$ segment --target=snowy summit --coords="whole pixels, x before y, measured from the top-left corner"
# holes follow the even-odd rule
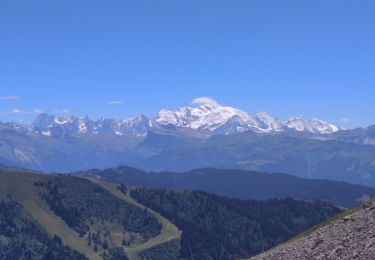
[[[338,126],[323,121],[318,119],[309,120],[305,120],[301,118],[292,118],[284,122],[277,119],[264,112],[260,112],[252,114],[236,108],[222,105],[210,97],[201,97],[193,100],[191,106],[182,107],[174,111],[163,109],[157,112],[155,116],[150,118],[142,116],[117,120],[106,118],[102,118],[95,121],[87,117],[67,116],[57,116],[45,114],[39,114],[32,124],[28,129],[37,134],[41,134],[47,136],[80,135],[95,134],[125,136],[132,136],[141,137],[146,136],[149,130],[159,130],[168,129],[169,132],[175,130],[189,130],[189,133],[203,133],[207,135],[228,135],[250,131],[258,133],[289,132],[293,131],[297,132],[313,134],[330,134],[341,130]]]

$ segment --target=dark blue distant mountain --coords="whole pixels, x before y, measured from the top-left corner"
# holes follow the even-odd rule
[[[80,175],[99,178],[111,182],[153,188],[160,188],[186,190],[201,190],[223,196],[235,198],[246,199],[264,200],[276,198],[293,198],[307,200],[321,200],[333,204],[345,207],[352,207],[358,204],[365,198],[371,196],[375,196],[375,188],[341,182],[325,180],[318,180],[304,179],[285,174],[271,174],[252,171],[232,170],[224,170],[212,168],[199,169],[187,172],[174,173],[170,172],[162,172],[158,173],[150,172],[145,172],[134,168],[122,166],[117,168],[102,170],[93,170],[77,173]]]

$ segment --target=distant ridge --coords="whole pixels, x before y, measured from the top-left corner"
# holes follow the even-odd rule
[[[276,198],[292,198],[308,200],[321,200],[336,205],[344,207],[352,207],[360,203],[362,199],[371,196],[375,196],[375,188],[341,182],[325,180],[318,180],[304,179],[289,175],[279,173],[271,174],[252,171],[232,170],[209,168],[198,169],[188,172],[177,173],[167,172],[154,173],[152,172],[145,172],[134,168],[122,166],[117,168],[102,170],[93,170],[77,173],[78,175],[89,176],[112,182],[153,188],[200,190],[220,195],[234,198],[247,199],[264,200]]]

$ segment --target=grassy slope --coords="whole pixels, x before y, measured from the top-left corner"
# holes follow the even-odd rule
[[[84,238],[80,238],[78,234],[67,226],[63,220],[52,212],[47,204],[40,198],[38,189],[34,185],[35,182],[48,179],[53,177],[52,175],[38,174],[34,174],[14,171],[0,172],[0,199],[5,197],[8,193],[17,201],[22,204],[32,217],[40,223],[47,231],[52,236],[56,234],[62,239],[63,243],[73,248],[94,260],[100,258],[91,248],[87,246],[87,242]]]
[[[44,174],[36,174],[14,171],[4,171],[0,173],[0,200],[10,194],[14,199],[22,204],[31,215],[35,219],[44,227],[51,236],[56,235],[62,238],[63,242],[67,245],[86,255],[91,259],[96,260],[101,258],[91,247],[87,246],[87,242],[85,238],[81,238],[78,233],[68,227],[65,222],[51,211],[45,201],[40,198],[38,189],[33,184],[38,181],[45,181],[56,176]],[[174,239],[180,239],[181,235],[181,231],[177,227],[164,217],[150,209],[147,210],[155,216],[158,221],[162,224],[161,234],[144,243],[132,247],[126,248],[130,259],[135,260],[139,259],[139,253],[144,250],[148,249]],[[117,185],[100,181],[95,179],[90,180],[111,192],[113,195],[122,199],[126,202],[143,209],[146,207],[137,202],[128,195],[125,195],[117,189]],[[113,234],[114,238],[118,237],[119,245],[123,235],[121,230],[117,235],[114,227]]]
[[[148,208],[147,207],[148,212],[155,216],[158,221],[162,224],[162,229],[160,235],[157,236],[142,244],[132,247],[126,248],[126,252],[131,260],[136,260],[140,259],[139,254],[142,251],[175,239],[180,239],[182,232],[172,223],[170,221],[154,211]],[[115,196],[131,204],[140,208],[144,209],[147,208],[130,197],[129,193],[125,195],[117,189],[118,185],[109,183],[95,179],[90,179],[90,180],[101,186],[111,192]]]

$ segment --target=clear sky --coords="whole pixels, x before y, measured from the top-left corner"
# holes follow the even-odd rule
[[[168,0],[108,0],[104,1],[88,0],[1,0],[0,7],[0,120],[30,121],[40,109],[51,114],[66,109],[77,115],[88,115],[93,118],[103,116],[119,118],[141,114],[152,115],[160,108],[174,109],[189,104],[194,97],[209,96],[224,104],[238,107],[250,112],[265,111],[281,119],[301,115],[305,118],[320,118],[346,127],[365,126],[375,123],[375,0],[273,0]]]

